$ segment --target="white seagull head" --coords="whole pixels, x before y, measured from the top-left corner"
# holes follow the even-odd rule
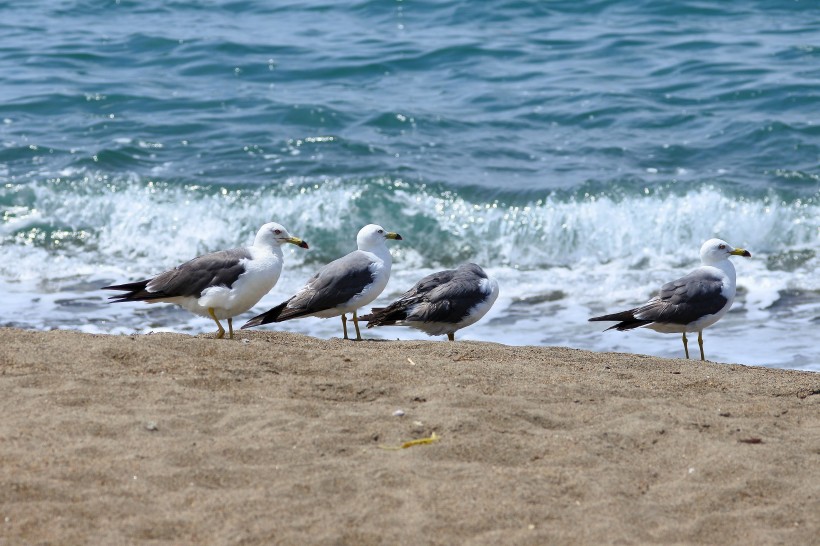
[[[263,225],[258,232],[255,238],[254,245],[264,246],[272,248],[288,243],[307,249],[309,248],[308,243],[297,237],[291,236],[285,227],[278,223],[274,222],[270,222]]]
[[[713,238],[705,242],[701,247],[700,254],[703,265],[713,265],[734,255],[748,257],[752,257],[748,250],[737,248],[720,239]]]
[[[374,224],[369,224],[361,229],[357,236],[357,245],[359,250],[367,251],[371,251],[381,247],[386,247],[385,243],[387,239],[402,240],[402,238],[398,233],[392,232],[388,232],[381,226]]]

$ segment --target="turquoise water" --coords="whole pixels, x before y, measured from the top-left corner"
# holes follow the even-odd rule
[[[107,305],[98,286],[152,275],[202,252],[249,243],[260,224],[275,219],[312,244],[309,252],[289,252],[281,283],[257,307],[262,311],[295,290],[318,266],[352,249],[357,228],[374,221],[403,234],[383,303],[432,270],[475,260],[500,280],[501,296],[489,316],[461,334],[463,338],[680,356],[680,339],[651,332],[604,333],[586,317],[644,301],[658,285],[695,267],[701,242],[716,235],[753,252],[753,260],[736,260],[740,295],[731,314],[705,333],[707,356],[715,360],[819,370],[820,279],[817,273],[820,234],[820,6],[813,2],[630,2],[436,1],[287,2],[235,1],[180,2],[35,1],[0,7],[0,290],[4,299],[0,325],[73,328],[96,332],[206,331],[211,324],[168,306]],[[281,328],[327,337],[339,334],[337,321],[308,320],[285,323]],[[415,338],[420,334],[397,329],[367,332],[374,337]]]

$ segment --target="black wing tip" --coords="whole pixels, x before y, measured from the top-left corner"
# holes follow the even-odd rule
[[[146,292],[140,289],[135,290],[127,289],[130,292],[110,296],[108,297],[109,303],[136,302],[150,302],[156,300],[160,300],[169,296],[161,292]]]
[[[271,316],[271,312],[275,310],[271,308],[271,310],[256,316],[247,321],[240,329],[245,329],[270,323],[275,321]]]
[[[358,320],[367,322],[376,321],[380,319],[379,315],[383,313],[386,308],[371,308],[370,312],[364,315],[358,317]]]
[[[636,319],[631,321],[624,321],[610,327],[606,331],[613,329],[617,329],[619,331],[624,331],[633,329],[647,325],[651,324],[656,321],[648,320],[640,320]]]
[[[113,290],[120,291],[125,293],[118,294],[108,297],[109,303],[134,302],[150,300],[164,297],[164,295],[157,293],[147,293],[146,288],[151,279],[148,279],[140,281],[106,286],[99,288],[102,290]]]
[[[631,326],[629,325],[633,323],[621,322],[611,326],[604,330],[605,331],[609,331],[614,329],[620,331],[622,331],[630,329],[636,326]]]
[[[382,319],[369,321],[366,326],[369,328],[384,326],[395,326],[397,323],[397,321],[386,318]]]
[[[607,331],[615,329],[619,331],[626,331],[653,323],[655,321],[647,320],[634,319],[629,320],[596,317],[588,319],[588,321],[612,321],[614,320],[621,321],[603,330]]]
[[[280,318],[281,313],[287,304],[287,302],[283,302],[283,303],[271,309],[248,320],[240,329],[245,329],[275,322],[280,322],[287,319],[284,317]]]
[[[100,288],[101,290],[122,291],[132,292],[134,290],[133,286],[124,284],[122,285],[113,285],[105,286]]]
[[[637,309],[630,309],[624,311],[598,316],[587,319],[590,321],[628,321],[637,320],[634,314]]]
[[[633,314],[634,310],[630,310],[617,313],[589,318],[588,322],[603,321],[613,321],[618,323],[604,330],[607,331],[614,329],[621,331],[629,330],[650,324],[655,321],[649,320],[644,320],[636,318]]]
[[[143,298],[139,298],[134,292],[128,292],[130,293],[125,293],[113,295],[108,297],[108,303],[138,302],[143,300]]]
[[[372,308],[370,313],[358,319],[368,321],[367,328],[379,326],[392,326],[396,325],[398,321],[406,319],[407,313],[401,308],[396,308],[393,306],[389,306],[384,308]]]
[[[253,318],[248,321],[243,325],[242,325],[240,329],[246,329],[264,324],[263,319],[263,315],[260,315]]]
[[[274,308],[250,319],[243,325],[242,325],[240,329],[245,329],[266,324],[273,322],[275,321],[271,314],[276,308]]]
[[[382,325],[379,320],[378,313],[383,309],[377,309],[373,308],[370,313],[357,318],[361,321],[367,322],[366,327],[371,328]]]

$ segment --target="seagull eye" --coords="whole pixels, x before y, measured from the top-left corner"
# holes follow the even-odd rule
[[[384,230],[380,229],[379,231],[378,229],[378,233],[382,234],[383,232],[384,234]]]
[[[724,250],[726,247],[726,245],[722,244],[720,244],[718,248],[722,250]]]
[[[275,231],[274,229],[274,234],[278,235],[281,234],[281,230],[277,229]]]

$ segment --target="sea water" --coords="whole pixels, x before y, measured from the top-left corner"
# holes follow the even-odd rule
[[[101,286],[146,278],[204,252],[249,244],[261,224],[276,220],[312,245],[309,251],[287,246],[281,282],[253,310],[261,312],[287,298],[322,265],[354,249],[357,229],[371,221],[403,235],[404,241],[389,242],[394,255],[393,278],[375,305],[388,303],[427,273],[473,260],[499,280],[501,296],[483,321],[457,333],[457,338],[682,357],[681,337],[643,330],[601,332],[608,324],[586,322],[589,317],[641,304],[663,284],[697,267],[701,242],[717,236],[751,251],[752,259],[736,258],[739,292],[731,313],[704,333],[707,359],[820,371],[820,4],[796,1],[709,2],[595,1],[299,1],[36,0],[0,4],[0,325],[39,329],[66,328],[106,333],[208,332],[214,324],[170,305],[108,304]],[[309,318],[269,327],[323,337],[340,336],[341,320]],[[404,327],[366,330],[374,338],[423,339],[427,336]]]

